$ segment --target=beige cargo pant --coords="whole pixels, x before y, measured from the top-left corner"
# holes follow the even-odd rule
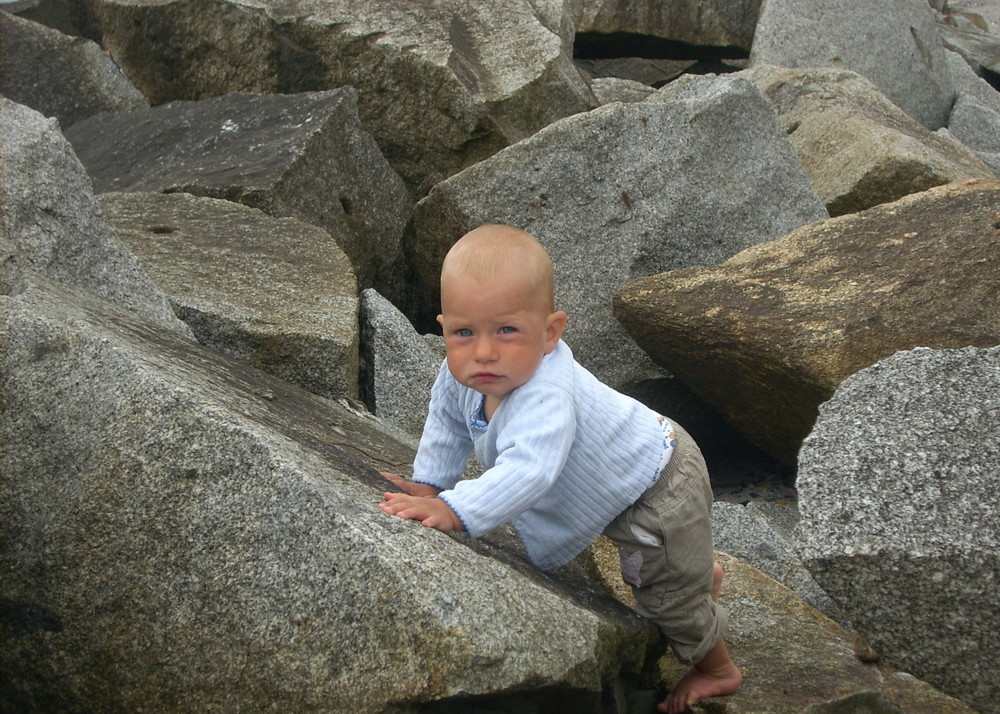
[[[722,639],[728,621],[728,612],[711,598],[714,558],[711,522],[713,495],[705,462],[698,446],[686,431],[671,421],[677,439],[670,460],[654,484],[634,503],[605,528],[604,534],[616,542],[619,547],[623,579],[632,587],[637,601],[636,611],[657,623],[679,660],[690,665],[699,661]]]

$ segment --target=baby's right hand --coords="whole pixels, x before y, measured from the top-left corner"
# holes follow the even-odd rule
[[[395,474],[384,472],[378,472],[385,478],[392,482],[398,488],[409,495],[423,497],[433,497],[439,494],[442,490],[427,484],[415,483],[407,480]]]

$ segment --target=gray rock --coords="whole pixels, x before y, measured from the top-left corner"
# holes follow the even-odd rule
[[[655,90],[651,87],[634,80],[611,77],[594,79],[592,83],[592,88],[596,97],[601,105],[617,102],[636,102],[645,100]]]
[[[0,12],[0,36],[4,37],[0,50],[0,93],[11,100],[30,107],[49,117],[57,118],[64,128],[84,118],[105,111],[125,112],[148,108],[149,102],[96,43],[82,38],[74,37],[6,12]]]
[[[853,72],[832,68],[785,69],[766,65],[759,65],[739,74],[759,87],[772,101],[808,174],[812,185],[832,216],[855,212],[961,178],[996,178],[995,172],[972,150],[954,140],[929,130],[894,105],[868,80]]]
[[[431,388],[438,374],[444,354],[443,343],[436,349],[426,337],[419,335],[404,315],[391,303],[372,289],[361,292],[361,329],[364,363],[362,390],[364,401],[372,412],[382,420],[395,425],[413,437],[419,438],[423,430]]]
[[[809,67],[833,67],[851,70],[868,78],[892,101],[927,128],[934,130],[945,124],[955,95],[934,13],[926,0],[887,0],[877,3],[859,3],[852,0],[770,0],[762,6],[750,56],[751,65],[766,64],[792,68]]]
[[[1000,113],[965,94],[960,94],[950,116],[948,130],[958,139],[975,151],[978,156],[1000,175]]]
[[[77,14],[78,6],[71,7],[68,0],[5,0],[0,6],[5,11],[23,18],[39,23],[68,35],[81,36],[79,29],[73,16]]]
[[[801,450],[799,476],[802,556],[807,567],[869,641],[890,662],[985,712],[1000,712],[1000,687],[995,676],[996,653],[1000,647],[1000,610],[996,605],[996,580],[1000,567],[1000,518],[995,510],[1000,474],[1000,347],[947,350],[918,349],[897,353],[846,379],[826,404]]]
[[[191,3],[181,0],[151,3],[140,0],[94,0],[93,15],[110,53],[154,104],[180,99],[200,99],[232,92],[289,93],[352,86],[358,89],[360,118],[417,199],[440,180],[560,118],[596,106],[596,101],[571,59],[572,21],[569,3],[558,0],[514,0],[502,3],[450,0],[416,3],[406,0],[340,0],[333,2],[266,0]]]
[[[595,705],[600,691],[620,674],[635,676],[657,642],[656,628],[583,581],[571,567],[547,576],[530,567],[521,550],[444,534],[388,515],[375,508],[387,483],[374,469],[395,470],[412,459],[413,450],[371,415],[322,399],[157,327],[90,295],[47,285],[41,279],[13,298],[3,298],[4,390],[4,486],[0,493],[0,591],[6,620],[0,638],[0,707],[5,711],[293,711],[374,713],[536,688]]]
[[[1000,36],[995,32],[984,31],[981,27],[969,24],[944,22],[938,24],[944,47],[959,54],[976,69],[977,74],[990,74],[995,77],[1000,76]]]
[[[907,714],[897,704],[886,696],[874,691],[862,691],[822,703],[811,704],[802,710],[802,714]]]
[[[793,465],[800,445],[815,421],[818,405],[830,398],[843,378],[901,349],[922,346],[943,348],[1000,344],[1000,233],[995,226],[1000,209],[1000,181],[972,180],[951,183],[858,213],[817,222],[794,231],[783,238],[750,248],[716,267],[684,269],[629,281],[616,296],[615,313],[643,349],[724,415],[748,439],[787,464]]]
[[[652,87],[660,87],[676,79],[697,64],[697,59],[659,59],[639,57],[610,57],[608,58],[584,59],[576,58],[574,63],[592,78],[592,88],[597,94],[597,80],[614,78],[631,80],[647,86],[647,90]]]
[[[790,533],[774,524],[765,510],[758,508],[756,504],[740,505],[718,502],[713,504],[712,525],[715,547],[768,575],[792,590],[807,603],[832,619],[842,624],[847,623],[836,603],[824,592],[802,563]],[[797,509],[793,504],[775,507],[790,511],[797,515]]]
[[[650,36],[695,45],[741,48],[746,51],[750,50],[762,0],[739,0],[721,3],[714,0],[679,0],[664,3],[653,0],[578,0],[575,4],[575,19],[577,32],[612,33],[629,33]]]
[[[241,204],[184,194],[110,193],[100,196],[101,207],[119,238],[132,250],[159,288],[168,295],[175,313],[190,326],[198,342],[322,396],[354,398],[358,395],[359,347],[357,284],[348,258],[326,231],[294,219],[277,219]]]
[[[360,286],[379,286],[388,295],[399,289],[405,270],[399,241],[412,205],[401,180],[386,162],[374,140],[358,123],[355,89],[346,87],[337,90],[290,95],[234,94],[197,102],[176,101],[144,112],[96,116],[72,126],[65,132],[92,178],[96,192],[180,191],[239,202],[278,217],[294,217],[322,228],[332,235],[353,263]]]
[[[0,279],[0,294],[12,295],[22,291],[33,275],[44,275],[50,280],[94,292],[172,330],[191,337],[191,331],[175,317],[164,294],[158,290],[135,258],[118,240],[102,215],[86,173],[54,119],[47,119],[32,109],[0,97],[0,142],[3,159],[3,208],[0,219],[4,271]]]
[[[451,244],[472,227],[489,222],[509,223],[531,232],[546,246],[555,263],[557,303],[570,314],[566,337],[581,362],[603,380],[620,389],[658,372],[610,314],[613,293],[629,278],[685,266],[717,263],[750,245],[774,238],[826,214],[767,100],[748,81],[713,77],[695,80],[661,98],[659,91],[643,104],[612,104],[566,119],[437,185],[417,206],[404,239],[417,271],[425,316],[438,312],[437,284],[441,261]]]
[[[976,73],[972,66],[957,53],[946,49],[946,60],[958,95],[965,94],[995,111],[1000,112],[1000,93],[988,82]]]
[[[720,600],[731,613],[726,639],[731,656],[746,676],[740,690],[724,698],[708,698],[690,708],[701,714],[724,711],[728,714],[796,714],[815,704],[820,712],[843,712],[844,699],[859,704],[872,700],[872,693],[878,693],[878,701],[886,708],[890,702],[909,714],[976,714],[973,708],[938,691],[926,683],[884,664],[858,658],[858,638],[806,603],[798,595],[759,570],[719,550],[715,554],[725,573]],[[596,567],[609,588],[625,587],[618,573],[618,555],[610,540],[601,537],[592,549]],[[666,686],[672,687],[687,670],[669,654],[658,662]],[[899,714],[891,709],[880,709],[877,714]],[[620,598],[627,602],[632,595],[625,589]]]

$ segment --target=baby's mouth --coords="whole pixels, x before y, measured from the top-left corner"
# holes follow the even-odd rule
[[[493,382],[498,381],[501,377],[499,375],[492,373],[481,372],[479,373],[475,373],[472,377],[475,381],[480,382]]]

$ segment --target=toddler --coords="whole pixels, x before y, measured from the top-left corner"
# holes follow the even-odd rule
[[[694,665],[658,707],[668,713],[681,712],[701,698],[732,693],[742,684],[742,675],[729,656],[723,637],[728,615],[717,602],[722,580],[722,568],[714,563],[710,516],[713,497],[704,460],[695,443],[680,426],[599,381],[574,360],[570,347],[561,340],[568,314],[554,309],[553,266],[543,246],[529,234],[510,226],[484,225],[463,236],[448,252],[441,271],[441,313],[437,318],[443,330],[447,357],[432,389],[429,412],[414,464],[413,481],[384,473],[404,493],[385,493],[382,511],[446,532],[463,531],[476,538],[509,521],[519,534],[532,561],[545,571],[567,563],[603,532],[620,546],[622,576],[634,590],[638,612],[656,622],[681,661]],[[472,448],[485,471],[476,479],[460,480]]]

